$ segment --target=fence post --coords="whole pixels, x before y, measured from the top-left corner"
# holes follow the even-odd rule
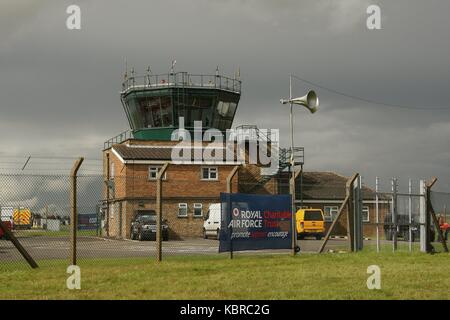
[[[376,177],[375,182],[375,196],[376,222],[376,245],[377,253],[381,252],[380,251],[380,246],[379,227],[379,222],[380,224],[379,217],[379,195],[378,197],[379,189],[379,179],[380,178]]]
[[[427,242],[429,253],[433,251],[434,251],[434,249],[431,244],[430,233],[431,231],[431,221],[429,220],[432,220],[437,231],[437,235],[440,239],[443,246],[445,252],[449,252],[448,248],[441,229],[440,228],[438,220],[434,211],[434,209],[431,202],[431,189],[437,180],[438,179],[434,176],[430,183],[427,183],[427,220],[429,225],[428,232],[427,232],[430,236],[427,238],[428,242]]]
[[[162,229],[161,231],[162,223],[162,178],[164,175],[169,164],[167,161],[159,171],[158,171],[156,179],[157,180],[156,197],[156,205],[157,221],[156,230],[157,260],[158,262],[162,261]]]
[[[337,223],[344,211],[345,206],[347,206],[347,232],[350,248],[352,248],[352,240],[350,237],[350,229],[353,229],[353,223],[349,223],[350,216],[353,216],[350,214],[351,206],[351,200],[352,194],[351,185],[352,187],[354,182],[360,174],[356,173],[347,181],[346,186],[346,196],[343,202],[340,207],[337,215],[332,224],[328,230],[324,240],[321,246],[318,251],[318,253],[322,253],[330,237],[332,232],[337,224]]]
[[[70,254],[71,265],[77,265],[77,242],[76,244],[77,238],[77,174],[80,167],[85,158],[81,157],[75,163],[71,171],[71,230],[70,234],[71,238]]]
[[[361,175],[359,175],[352,187],[354,195],[354,213],[353,211],[354,219],[354,245],[355,251],[359,251],[363,249],[363,231],[362,210],[362,206],[363,202],[362,195],[362,179]],[[356,187],[355,185],[356,182]]]
[[[427,217],[427,206],[426,189],[426,185],[424,180],[420,180],[420,197],[419,202],[420,214],[419,218],[420,226],[420,251],[423,252],[427,252],[427,221],[426,223]]]
[[[397,228],[398,230],[397,213],[398,209],[397,208],[397,180],[396,178],[392,178],[392,213],[393,233],[393,252],[397,251],[398,245],[398,239]]]
[[[239,166],[234,166],[234,167],[230,173],[227,177],[227,192],[228,194],[232,193],[232,180],[239,168]],[[230,235],[230,259],[233,259],[233,253],[232,240],[231,235],[232,237],[232,232],[231,230],[229,237]],[[231,206],[231,205],[229,202],[228,207],[228,208],[231,214]],[[233,215],[230,215],[230,221],[231,223],[232,216]],[[228,199],[230,199],[230,196],[228,196]]]
[[[291,232],[292,250],[291,255],[295,256],[297,252],[296,247],[297,247],[296,226],[296,207],[295,203],[296,199],[296,188],[295,183],[297,176],[300,172],[295,172],[294,166],[290,165],[290,175],[289,186],[291,197],[291,209],[292,213],[291,222]]]
[[[347,195],[340,207],[337,215],[335,219],[332,223],[332,224],[328,230],[323,242],[322,243],[321,247],[319,249],[318,253],[322,253],[326,245],[337,222],[341,216],[344,211],[345,206],[348,204],[349,199],[349,195]]]
[[[355,251],[354,239],[355,235],[355,231],[354,227],[355,223],[354,214],[354,208],[355,208],[354,204],[353,187],[354,181],[358,178],[359,174],[357,172],[352,178],[347,181],[346,186],[346,196],[348,197],[347,214],[347,234],[349,242],[349,248],[351,252]]]
[[[408,230],[409,236],[409,252],[412,252],[412,200],[411,196],[412,192],[412,181],[413,180],[409,179],[408,186],[408,194],[409,192],[408,204],[409,226]]]
[[[7,237],[13,244],[20,253],[28,263],[33,269],[38,268],[37,264],[31,256],[26,250],[20,243],[11,231],[5,225],[1,219],[0,220],[0,228]]]
[[[426,182],[425,186],[426,190],[425,189],[426,199],[426,209],[425,230],[426,238],[425,236],[426,242],[426,251],[427,253],[431,253],[434,249],[431,243],[431,218],[430,214],[431,210],[431,198],[430,200],[431,192],[431,188],[435,183],[437,180],[434,176],[430,182]]]

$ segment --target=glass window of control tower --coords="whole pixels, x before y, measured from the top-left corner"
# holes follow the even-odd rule
[[[140,111],[143,121],[143,126],[147,128],[160,127],[165,127],[172,126],[172,101],[170,96],[161,96],[159,97],[148,97],[141,99],[139,103]]]

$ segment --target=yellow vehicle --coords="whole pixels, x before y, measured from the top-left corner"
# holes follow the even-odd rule
[[[15,208],[13,212],[13,228],[16,229],[30,229],[32,226],[32,214],[29,208]]]
[[[308,236],[314,236],[318,241],[323,237],[325,232],[324,219],[324,215],[322,209],[301,209],[296,212],[296,225],[297,235],[298,239],[302,239]]]

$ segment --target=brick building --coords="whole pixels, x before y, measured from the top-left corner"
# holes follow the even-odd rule
[[[219,202],[220,193],[227,191],[227,178],[235,166],[239,165],[239,170],[232,180],[232,191],[262,194],[282,194],[288,192],[287,178],[285,172],[266,179],[261,173],[261,167],[243,162],[206,162],[195,164],[173,164],[171,160],[171,152],[175,142],[156,143],[151,141],[130,139],[120,144],[113,145],[104,151],[105,167],[105,196],[109,199],[108,214],[106,218],[107,236],[121,238],[130,238],[131,221],[140,211],[156,209],[156,172],[167,162],[171,163],[163,176],[162,217],[168,223],[170,239],[178,239],[203,236],[203,220],[210,204]],[[339,207],[345,197],[345,184],[348,178],[331,172],[305,172],[302,176],[303,193],[300,189],[300,179],[297,178],[297,190],[296,201],[298,209],[302,203],[304,207],[320,208],[325,212],[326,226],[330,226],[337,213]],[[363,234],[369,236],[375,234],[375,214],[374,201],[375,195],[371,189],[363,188],[365,221]],[[346,235],[346,217],[344,216],[339,223],[336,234]]]
[[[167,162],[171,163],[163,176],[162,218],[166,220],[169,226],[169,237],[172,239],[201,236],[203,231],[203,218],[210,204],[219,201],[220,192],[227,192],[227,176],[239,162],[205,162],[197,164],[173,164],[171,160],[171,153],[174,142],[167,142],[163,145],[147,141],[129,140],[121,144],[114,145],[109,149],[104,151],[105,167],[104,171],[108,173],[105,177],[108,186],[105,190],[105,194],[109,201],[109,213],[107,219],[108,235],[113,237],[128,238],[130,234],[130,222],[140,210],[156,210],[156,173]],[[232,188],[236,193],[238,179],[237,175],[232,181]]]
[[[178,142],[174,138],[185,140],[186,136],[194,136],[194,141],[202,141],[195,138],[198,128],[197,124],[201,123],[201,136],[212,128],[225,135],[232,125],[240,97],[241,80],[222,77],[217,70],[215,75],[192,75],[184,72],[138,77],[125,75],[121,96],[121,101],[131,129],[105,142],[103,151],[104,167],[104,195],[103,234],[109,237],[130,238],[131,222],[138,213],[149,212],[156,209],[156,173],[168,161],[169,166],[163,178],[162,187],[162,217],[169,227],[169,239],[176,239],[202,236],[204,217],[210,204],[218,202],[221,192],[227,191],[227,178],[236,166],[240,166],[232,181],[232,192],[263,194],[288,194],[287,169],[288,150],[275,147],[270,138],[251,125],[253,136],[240,150],[233,142],[231,149],[232,159],[226,157],[176,164],[172,161],[172,150]],[[298,185],[296,198],[298,206],[303,198],[303,205],[323,208],[330,222],[344,196],[346,178],[332,173],[304,173],[303,178],[303,192]],[[251,143],[255,143],[257,150],[263,144],[279,155],[278,171],[268,174],[266,168],[258,163],[250,164],[248,160],[252,147]],[[373,205],[367,202],[367,215],[371,221],[374,214]],[[293,157],[303,159],[303,148],[294,148],[302,153]],[[365,194],[367,201],[373,196],[368,190]],[[200,150],[207,146],[205,142],[200,142]],[[228,151],[230,146],[225,144],[220,147]],[[176,133],[180,128],[184,130],[182,134]],[[339,231],[345,230],[345,223]]]

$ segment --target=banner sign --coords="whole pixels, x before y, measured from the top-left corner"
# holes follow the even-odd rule
[[[79,214],[78,217],[78,230],[94,230],[98,229],[98,218],[97,214]]]
[[[290,195],[256,195],[233,193],[221,193],[221,222],[219,252],[251,250],[274,249],[287,249],[291,248],[291,200]]]

